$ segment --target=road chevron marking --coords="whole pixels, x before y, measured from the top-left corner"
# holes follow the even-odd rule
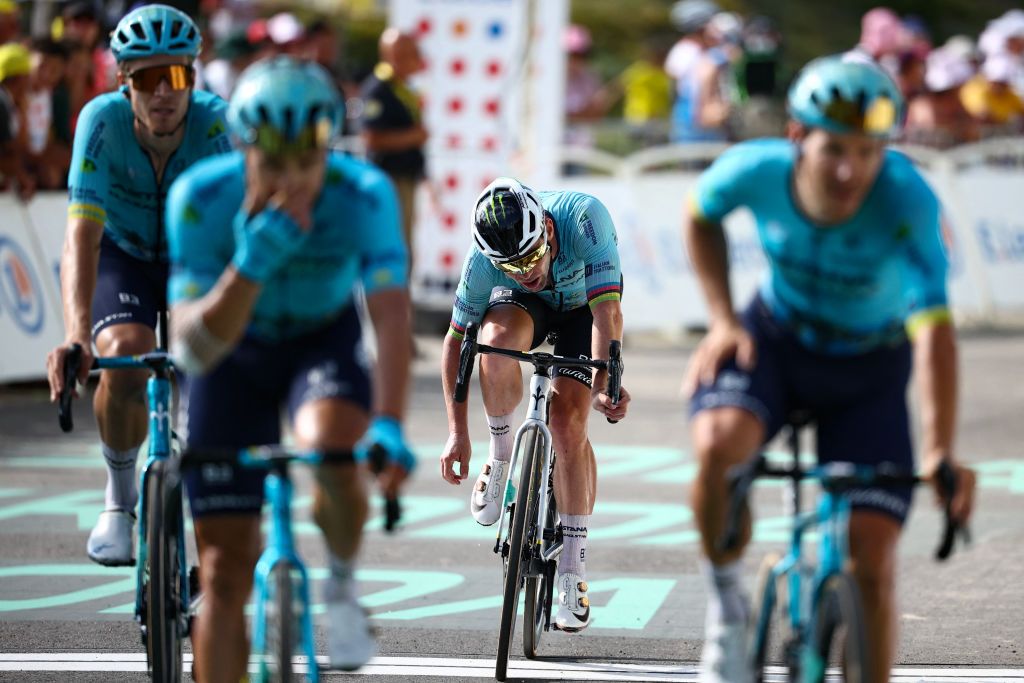
[[[608,661],[590,662],[575,662],[513,659],[509,665],[509,678],[605,681],[660,681],[686,683],[697,682],[697,666],[691,663],[673,665],[620,663]],[[0,653],[0,671],[93,672],[144,672],[147,666],[144,653]],[[494,670],[494,660],[435,657],[393,657],[381,656],[374,659],[357,673],[370,676],[427,676],[492,679]],[[938,683],[970,680],[985,683],[1024,683],[1024,669],[952,667],[896,667],[891,680],[895,683],[927,682]],[[772,667],[765,682],[774,683],[786,680],[782,668]],[[296,658],[298,673],[305,670],[306,658]],[[838,672],[832,672],[828,678],[829,682],[838,680]],[[187,665],[191,665],[192,655],[186,652],[184,658]],[[325,666],[327,658],[319,657],[318,662]]]

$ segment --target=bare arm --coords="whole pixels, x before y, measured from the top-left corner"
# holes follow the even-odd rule
[[[457,378],[461,345],[461,340],[450,333],[444,338],[442,353],[442,381],[448,421],[448,426],[450,434],[457,434],[468,435],[468,402],[457,403],[454,399],[454,392]]]
[[[731,109],[730,103],[724,99],[719,80],[719,67],[706,59],[700,66],[699,81],[699,104],[698,119],[701,126],[708,128],[717,128],[723,125],[728,119]]]
[[[262,290],[262,285],[239,274],[233,265],[229,265],[223,272],[211,290],[200,299],[182,302],[174,306],[171,325],[172,347],[185,348],[194,345],[194,340],[187,337],[190,331],[204,329],[226,348],[233,348],[242,337],[249,322],[253,308]]]
[[[945,322],[923,326],[916,331],[913,344],[915,372],[920,402],[922,426],[922,450],[925,465],[927,469],[952,456],[957,412],[958,388],[958,371],[957,350],[954,329],[951,323]]]
[[[374,414],[389,416],[401,421],[405,412],[409,381],[409,373],[411,350],[411,314],[409,296],[407,289],[387,289],[370,294],[367,298],[367,307],[376,332],[378,355],[375,372]]]
[[[608,359],[609,341],[616,340],[621,341],[623,321],[620,300],[602,302],[593,307],[592,355],[592,359]],[[597,371],[594,376],[592,393],[596,395],[604,392],[606,388],[608,372],[603,369]]]
[[[697,276],[708,305],[711,325],[722,323],[738,324],[733,307],[728,272],[727,244],[723,227],[720,223],[703,221],[688,214],[684,219],[684,238],[694,270]]]
[[[60,276],[64,319],[67,343],[76,342],[88,349],[91,342],[91,306],[96,284],[99,260],[100,245],[104,229],[103,224],[84,218],[71,218],[68,222],[61,258]]]

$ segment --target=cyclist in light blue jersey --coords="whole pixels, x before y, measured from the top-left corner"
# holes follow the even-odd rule
[[[50,353],[47,361],[52,401],[63,388],[62,368],[67,346],[78,343],[84,352],[79,380],[85,382],[94,352],[103,357],[146,353],[157,346],[156,328],[166,308],[167,253],[163,222],[163,207],[168,187],[186,168],[199,159],[230,149],[224,118],[226,103],[208,93],[194,91],[194,62],[202,45],[199,30],[189,16],[172,7],[157,4],[141,7],[125,16],[111,34],[111,49],[119,66],[120,90],[94,98],[83,109],[77,125],[69,180],[70,206],[60,272],[66,334],[64,344]],[[101,564],[112,566],[134,564],[132,534],[138,495],[135,468],[138,450],[146,435],[145,371],[102,373],[93,401],[108,475],[104,509],[87,542],[88,557]]]
[[[282,57],[258,62],[242,73],[230,103],[227,121],[243,150],[204,161],[185,173],[173,186],[167,208],[172,270],[168,294],[173,306],[172,351],[190,375],[184,393],[188,449],[220,451],[280,442],[280,411],[285,405],[298,447],[325,452],[325,463],[318,468],[312,511],[325,536],[330,572],[324,593],[329,622],[327,647],[331,667],[353,670],[367,662],[376,650],[368,618],[355,597],[354,566],[368,505],[357,462],[366,448],[377,443],[387,450],[391,464],[381,484],[392,495],[415,463],[401,431],[409,372],[410,306],[407,289],[407,254],[402,236],[396,192],[385,174],[374,166],[327,150],[344,117],[343,103],[328,74],[318,65]],[[244,614],[259,553],[263,476],[251,470],[231,467],[195,470],[185,478],[196,528],[204,603],[193,632],[196,679],[204,681],[238,681],[245,676],[247,655]],[[353,294],[361,284],[376,333],[379,358],[372,382]]]
[[[473,222],[474,244],[467,253],[456,295],[450,329],[444,343],[442,369],[450,434],[441,459],[442,477],[452,485],[468,477],[471,453],[466,404],[453,401],[462,337],[468,323],[481,323],[480,342],[523,351],[534,348],[548,338],[558,355],[606,359],[610,341],[622,338],[621,296],[622,282],[615,229],[605,206],[594,197],[578,192],[535,192],[512,178],[498,178],[485,189],[475,204]],[[586,433],[590,407],[616,421],[625,416],[630,395],[622,388],[620,403],[614,406],[605,391],[607,373],[559,368],[552,384],[558,398],[551,403],[551,431],[556,453],[555,492],[565,546],[558,563],[559,606],[554,627],[569,632],[579,632],[591,623],[585,576],[586,539],[596,491],[596,461]],[[517,361],[489,354],[481,359],[480,380],[490,433],[489,457],[471,493],[470,510],[478,523],[491,526],[498,518],[516,431],[511,422],[522,395],[522,377]]]
[[[829,56],[808,64],[789,92],[789,140],[756,140],[732,147],[702,174],[689,200],[685,240],[710,309],[710,329],[691,359],[684,384],[691,393],[691,437],[700,466],[691,499],[702,538],[709,597],[701,681],[751,682],[745,643],[749,605],[740,583],[740,551],[721,553],[715,545],[726,519],[726,470],[750,457],[778,432],[792,411],[807,411],[816,423],[819,459],[874,464],[889,461],[905,472],[914,469],[906,391],[912,365],[916,367],[921,400],[924,472],[933,472],[943,460],[953,464],[959,481],[952,511],[963,522],[971,513],[975,474],[953,458],[957,396],[956,343],[946,295],[947,262],[940,227],[940,207],[935,194],[908,159],[885,145],[900,125],[904,103],[896,86],[878,67]],[[888,680],[896,644],[895,575],[897,541],[910,505],[910,489],[858,489],[851,494],[850,553],[864,604],[872,667],[867,680]],[[754,299],[741,314],[733,311],[722,219],[739,206],[751,209],[770,267]]]

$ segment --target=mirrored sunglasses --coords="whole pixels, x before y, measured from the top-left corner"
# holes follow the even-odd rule
[[[549,246],[546,240],[538,249],[523,257],[513,261],[502,263],[495,263],[494,265],[505,273],[512,274],[524,275],[536,267],[548,252]]]
[[[180,91],[193,87],[195,80],[195,72],[191,66],[176,65],[161,65],[137,69],[128,75],[132,88],[140,92],[153,93],[158,87],[161,82],[166,81],[171,90]]]

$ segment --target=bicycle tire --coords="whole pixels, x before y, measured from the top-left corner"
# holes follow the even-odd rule
[[[550,597],[552,586],[545,571],[540,577],[527,577],[525,584],[524,598],[525,602],[523,636],[524,655],[531,659],[536,658],[544,627],[549,618],[551,604]],[[548,488],[548,505],[543,527],[556,529],[557,512],[553,487]],[[535,518],[537,504],[534,500],[530,518]],[[541,543],[541,549],[546,550],[549,544]],[[543,529],[537,532],[543,534]]]
[[[535,498],[533,484],[534,464],[538,442],[538,429],[531,429],[524,433],[520,441],[520,451],[518,459],[521,467],[519,488],[509,534],[509,551],[505,570],[502,608],[496,661],[495,678],[499,681],[506,681],[508,661],[515,630],[521,580],[521,570],[531,505],[531,499]]]
[[[143,590],[146,603],[146,637],[147,659],[152,680],[161,683],[178,683],[182,676],[181,581],[177,534],[181,526],[181,503],[180,484],[166,492],[166,460],[157,460],[149,467],[146,477],[146,538],[148,553],[144,575],[146,579]]]
[[[272,683],[291,683],[294,674],[293,657],[296,649],[297,623],[294,612],[294,583],[292,575],[293,566],[291,562],[282,559],[274,565],[266,579],[266,586],[272,591],[265,607],[265,637],[264,650],[261,668],[266,672],[262,680]]]
[[[868,683],[870,676],[869,655],[867,647],[862,605],[859,590],[856,583],[848,573],[838,573],[828,577],[822,585],[815,608],[812,646],[818,665],[815,671],[806,671],[806,680],[822,683],[825,678],[825,671],[830,662],[842,663],[845,683]],[[836,644],[838,648],[833,657],[833,648]]]

